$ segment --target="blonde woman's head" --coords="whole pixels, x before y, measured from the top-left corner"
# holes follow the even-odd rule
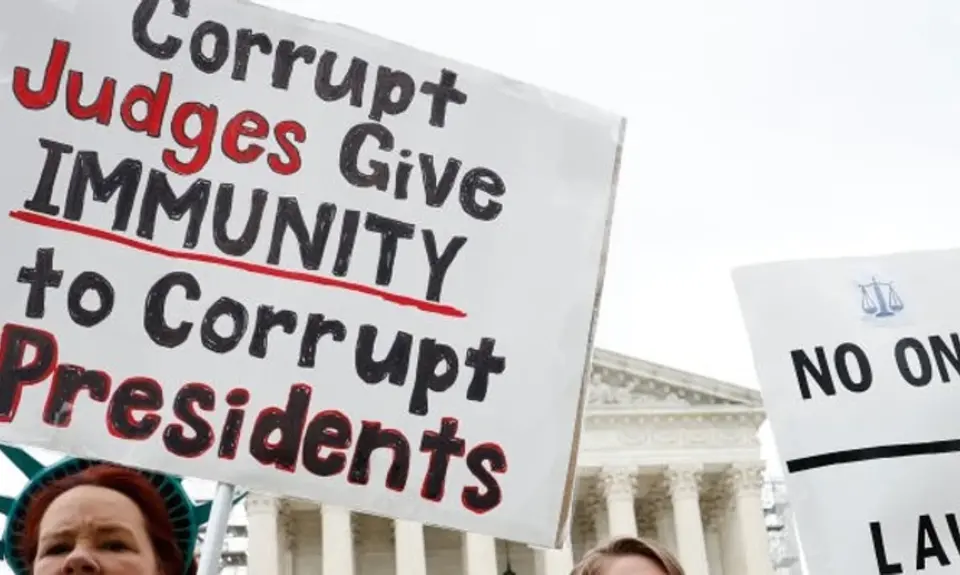
[[[633,537],[620,537],[591,549],[572,571],[571,575],[684,575],[684,571],[673,554],[657,543],[649,540]]]

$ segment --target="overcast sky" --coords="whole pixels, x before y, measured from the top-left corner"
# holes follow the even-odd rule
[[[598,337],[601,347],[751,387],[758,386],[729,271],[739,265],[784,259],[860,255],[960,245],[960,153],[960,4],[946,0],[908,2],[888,0],[722,0],[641,1],[607,0],[560,4],[543,0],[489,0],[451,4],[445,0],[318,2],[314,0],[260,0],[264,4],[329,21],[344,23],[578,98],[629,117]],[[773,453],[769,433],[763,433],[768,455]]]
[[[751,358],[729,274],[736,265],[787,258],[864,254],[957,246],[960,178],[960,4],[954,1],[830,0],[722,0],[548,2],[544,0],[490,0],[452,3],[447,0],[357,0],[334,2],[311,0],[262,0],[266,4],[320,19],[344,23],[575,97],[628,116],[629,123],[598,337],[599,346],[755,388]]]
[[[490,0],[452,5],[445,0],[359,0],[333,3],[310,0],[260,0],[264,4],[321,19],[345,23],[587,101],[627,116],[629,120],[598,338],[602,347],[748,386],[757,386],[729,272],[736,265],[791,258],[870,254],[913,249],[957,247],[957,189],[960,182],[960,5],[951,1],[829,0],[723,0],[644,1],[600,0],[560,5],[538,0]]]

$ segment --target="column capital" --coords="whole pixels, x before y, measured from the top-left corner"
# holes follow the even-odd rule
[[[586,519],[587,518],[591,519],[597,514],[602,512],[603,505],[602,504],[602,500],[591,491],[582,501],[582,507],[583,513],[581,517]]]
[[[717,530],[722,523],[726,514],[727,507],[725,498],[718,494],[713,494],[701,500],[701,512],[705,528],[709,531]]]
[[[731,495],[735,497],[748,495],[750,496],[759,495],[764,482],[764,478],[765,466],[763,462],[744,462],[742,463],[733,463],[726,471],[726,482]]]
[[[328,514],[346,519],[350,526],[350,531],[355,540],[359,537],[360,529],[359,519],[356,514],[350,508],[326,504],[321,504],[319,508],[321,517]]]
[[[700,489],[703,476],[701,467],[697,466],[671,466],[665,471],[664,476],[671,498],[699,498]]]
[[[659,514],[668,509],[672,509],[672,503],[668,479],[664,476],[656,479],[643,498],[643,502],[648,505],[655,514]]]
[[[606,498],[612,498],[633,499],[635,492],[635,484],[636,476],[633,469],[625,468],[604,468],[600,474],[600,485]]]

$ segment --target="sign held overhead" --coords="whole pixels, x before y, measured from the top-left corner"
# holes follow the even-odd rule
[[[0,149],[7,186],[0,212],[2,332],[0,339],[0,439],[350,507],[357,510],[548,546],[560,545],[570,494],[580,410],[604,262],[624,121],[577,102],[347,28],[227,0],[146,0],[124,3],[78,0],[72,3],[28,2],[0,19],[0,77],[9,78],[9,90],[0,91],[0,117],[6,135]]]

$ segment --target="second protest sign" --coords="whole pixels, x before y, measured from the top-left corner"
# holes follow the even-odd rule
[[[960,250],[900,254],[878,257],[789,262],[738,269],[735,278],[766,406],[786,472],[786,481],[810,573],[904,574],[944,575],[956,572],[960,559],[960,520],[955,486],[960,482],[960,386],[960,304],[955,296],[960,290]]]

